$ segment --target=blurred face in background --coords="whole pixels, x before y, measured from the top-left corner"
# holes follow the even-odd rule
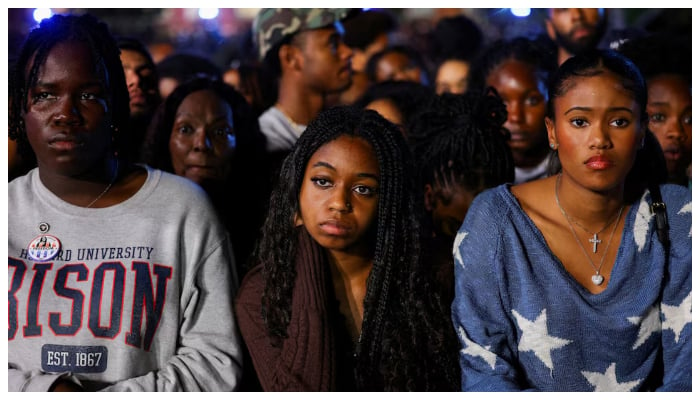
[[[538,78],[535,66],[515,59],[508,59],[493,69],[488,75],[486,81],[486,85],[494,87],[503,100],[507,109],[508,117],[504,125],[510,132],[511,136],[508,142],[513,154],[515,165],[519,167],[535,166],[548,153],[547,133],[544,121],[546,106],[547,93],[545,83]]]
[[[466,93],[468,76],[470,66],[468,62],[462,60],[450,59],[442,63],[438,68],[435,79],[436,93],[439,94],[447,93],[458,94]]]
[[[191,93],[183,100],[177,110],[170,138],[169,146],[174,172],[178,175],[183,176],[203,186],[212,183],[222,182],[227,178],[230,171],[230,165],[236,146],[236,138],[234,132],[233,113],[228,103],[211,90],[202,90]]]
[[[654,77],[648,80],[648,99],[647,112],[649,119],[649,128],[657,138],[663,150],[668,172],[672,175],[683,176],[687,167],[691,161],[691,148],[692,112],[691,89],[686,80],[677,75],[666,74]]]
[[[547,31],[550,38],[569,53],[573,55],[595,48],[603,36],[607,27],[605,10],[596,8],[555,8],[549,9],[548,16],[545,22]]]
[[[349,87],[352,82],[352,70],[351,66],[352,50],[342,41],[342,31],[336,27],[332,27],[299,32],[292,40],[290,46],[299,50],[299,65],[302,71],[302,78],[307,86],[320,93],[337,93]]]
[[[136,50],[122,49],[120,57],[124,71],[130,98],[130,109],[132,116],[138,116],[151,114],[159,104],[160,100],[160,94],[158,90],[158,81],[154,65],[150,64],[146,56]]]
[[[377,62],[375,72],[376,82],[381,82],[390,80],[399,81],[413,81],[419,83],[424,83],[422,79],[422,71],[418,65],[405,54],[400,52],[390,52],[386,54]]]

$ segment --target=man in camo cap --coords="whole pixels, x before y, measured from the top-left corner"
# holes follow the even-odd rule
[[[307,125],[326,106],[326,96],[343,90],[350,86],[352,77],[351,64],[352,50],[343,43],[342,36],[344,32],[341,21],[353,12],[349,9],[284,9],[261,9],[253,22],[253,34],[258,50],[258,54],[266,71],[278,80],[277,102],[259,117],[260,128],[267,138],[267,151],[277,156],[278,160],[290,150]]]

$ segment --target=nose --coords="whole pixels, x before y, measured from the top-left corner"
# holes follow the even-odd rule
[[[606,125],[602,124],[591,126],[591,133],[589,137],[590,143],[589,147],[592,149],[606,149],[611,147],[610,136]]]
[[[126,70],[125,71],[125,76],[127,84],[127,87],[130,89],[134,88],[139,87],[141,76],[140,78],[139,74],[132,70],[128,69]]]
[[[581,8],[571,8],[570,11],[571,19],[575,21],[581,20],[583,16],[583,12]]]
[[[211,141],[207,134],[206,134],[205,130],[200,128],[195,133],[193,136],[193,150],[203,152],[210,150],[212,146]]]
[[[517,101],[511,101],[506,103],[507,115],[507,121],[512,124],[519,124],[523,119],[523,108],[521,103]]]
[[[66,96],[59,100],[57,112],[54,114],[53,119],[54,123],[59,124],[72,125],[76,125],[80,124],[82,119],[77,106],[77,101],[71,96]]]
[[[352,208],[350,192],[340,185],[334,188],[331,193],[331,197],[329,203],[329,208],[331,211],[346,212],[350,212]]]
[[[681,119],[676,117],[671,117],[669,123],[667,124],[668,128],[665,133],[666,137],[671,140],[674,140],[680,142],[684,142],[687,138],[687,136]]]

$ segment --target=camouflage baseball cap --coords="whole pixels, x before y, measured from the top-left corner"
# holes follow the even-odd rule
[[[309,8],[294,9],[286,8],[264,8],[259,11],[253,23],[253,36],[258,49],[258,56],[262,60],[270,49],[279,43],[286,37],[297,33],[301,31],[322,28],[332,25],[337,21],[341,21],[351,13],[351,9]]]

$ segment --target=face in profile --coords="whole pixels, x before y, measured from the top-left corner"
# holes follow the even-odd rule
[[[233,113],[228,103],[211,90],[200,90],[190,94],[185,98],[177,109],[169,143],[169,148],[174,172],[204,186],[208,183],[222,182],[227,179],[230,169],[230,161],[234,154],[236,146],[236,137],[234,131]]]
[[[348,88],[352,82],[352,70],[351,66],[352,50],[343,42],[341,33],[336,27],[316,29],[299,33],[292,39],[292,47],[299,49],[300,63],[303,73],[303,78],[307,85],[319,92],[337,93]]]
[[[663,150],[668,171],[673,175],[685,175],[685,169],[690,162],[691,154],[692,106],[690,85],[678,75],[660,75],[648,80],[648,100],[647,111],[649,118],[649,128],[658,140]]]
[[[120,57],[124,71],[130,99],[130,111],[132,116],[148,115],[157,107],[160,101],[160,95],[158,89],[158,82],[156,75],[155,68],[143,54],[134,50],[122,49]]]
[[[111,132],[108,119],[108,101],[105,86],[105,76],[97,76],[91,52],[87,45],[76,41],[65,41],[57,44],[50,50],[44,63],[39,69],[37,83],[29,89],[27,109],[24,118],[28,140],[37,158],[39,167],[68,176],[90,174],[100,167],[102,162],[111,152]]]
[[[563,173],[580,185],[594,191],[606,191],[618,188],[622,185],[635,160],[637,150],[641,147],[644,129],[641,116],[642,111],[633,94],[622,85],[620,77],[604,69],[600,75],[571,77],[564,87],[568,87],[563,94],[554,99],[554,121],[547,119],[547,125],[550,142],[559,144],[558,151]]]
[[[505,103],[508,115],[504,127],[508,129],[511,135],[508,144],[511,148],[516,166],[523,166],[529,155],[547,152],[547,139],[544,121],[546,110],[546,86],[537,76],[535,67],[527,63],[513,59],[508,59],[493,69],[487,77],[486,84],[495,88],[499,95]]]
[[[379,196],[379,164],[373,149],[365,139],[355,136],[343,135],[320,147],[310,158],[306,168],[299,196],[299,212],[296,223],[305,226],[311,236],[323,247],[331,251],[372,256],[374,240],[373,235]]]
[[[605,33],[606,25],[605,10],[594,8],[554,8],[549,10],[549,17],[546,21],[546,26],[549,37],[571,54],[578,54],[595,48]]]
[[[435,80],[436,92],[438,94],[448,93],[457,94],[462,94],[466,92],[467,88],[468,77],[470,66],[468,62],[461,60],[447,60],[438,67]]]

